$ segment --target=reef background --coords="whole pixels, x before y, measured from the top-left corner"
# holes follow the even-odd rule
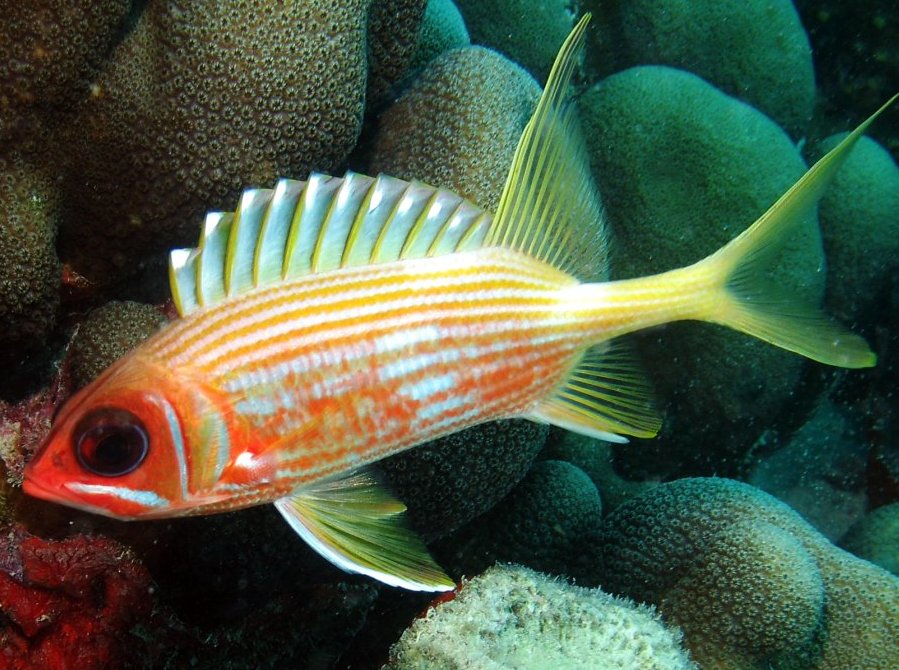
[[[474,578],[456,600],[428,610],[431,596],[402,592],[341,573],[316,556],[268,507],[208,518],[124,524],[52,506],[21,495],[21,472],[62,401],[172,316],[165,265],[169,248],[194,245],[205,211],[233,208],[242,189],[317,172],[381,172],[451,188],[487,209],[495,208],[515,146],[560,44],[583,11],[595,14],[575,89],[588,151],[612,232],[614,278],[657,272],[698,259],[743,229],[835,141],[899,89],[899,8],[890,0],[713,2],[457,0],[341,0],[289,2],[40,1],[4,6],[0,37],[0,448],[4,473],[0,487],[0,668],[416,668],[598,666],[734,668],[899,668],[899,361],[899,109],[889,109],[857,148],[820,205],[785,252],[773,279],[805,295],[866,336],[880,358],[876,369],[834,371],[710,325],[678,324],[634,338],[666,416],[659,439],[612,446],[517,420],[477,427],[389,460],[383,470],[437,557],[455,578]],[[595,591],[568,589],[541,572],[654,606],[655,613]],[[551,635],[520,634],[532,618]],[[520,564],[531,570],[488,569],[497,562]],[[569,640],[554,657],[552,639]]]

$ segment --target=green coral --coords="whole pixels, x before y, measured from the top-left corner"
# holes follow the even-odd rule
[[[828,269],[827,304],[833,315],[850,322],[878,306],[877,300],[888,282],[888,278],[899,266],[899,215],[899,168],[890,153],[870,138],[861,137],[820,202],[819,213]],[[814,147],[810,157],[815,160],[834,147],[846,134],[842,133],[827,138]]]
[[[615,668],[619,670],[684,670],[695,667],[680,646],[680,633],[664,625],[651,609],[609,595],[600,590],[578,587],[524,568],[497,566],[466,583],[454,599],[430,609],[424,617],[415,621],[391,650],[390,659],[382,670],[543,670],[549,668],[564,668],[568,670],[594,670],[598,668]]]
[[[461,14],[452,0],[429,0],[422,22],[419,40],[410,68],[419,68],[442,53],[451,49],[464,47],[470,44],[469,34]]]
[[[686,645],[702,668],[836,670],[852,667],[893,668],[899,661],[899,618],[899,579],[833,546],[786,505],[750,486],[729,479],[686,479],[664,484],[624,503],[606,518],[604,588],[658,606],[665,619],[683,628]]]
[[[652,0],[619,0],[597,3],[598,42],[613,44],[611,64],[617,70],[639,65],[667,65],[692,72],[727,93],[751,104],[799,137],[811,117],[815,98],[815,82],[810,44],[791,0],[753,0],[738,3],[715,0],[698,0],[667,2]]]
[[[789,137],[765,115],[716,89],[695,75],[668,67],[646,66],[620,72],[588,90],[580,99],[590,157],[616,240],[613,274],[620,278],[645,275],[693,263],[742,232],[803,174],[805,165]],[[687,323],[640,335],[640,348],[660,393],[669,403],[660,438],[638,449],[623,449],[634,457],[631,469],[672,476],[685,472],[721,471],[723,459],[735,460],[750,445],[792,394],[805,363],[801,358],[744,335],[709,325]],[[820,301],[824,293],[823,250],[816,219],[802,221],[773,267],[772,280],[812,302]],[[696,447],[713,443],[714,449]]]
[[[113,301],[92,311],[81,324],[71,343],[69,363],[73,381],[76,387],[85,386],[110,365],[159,329],[166,319],[154,306],[129,301]]]

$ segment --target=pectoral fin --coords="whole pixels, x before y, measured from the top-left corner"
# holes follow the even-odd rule
[[[274,505],[296,532],[313,548],[336,566],[348,572],[365,574],[390,585],[421,591],[444,591],[453,589],[455,584],[432,559],[421,539],[405,525],[403,514],[405,505],[392,496],[370,471],[364,470],[342,478],[330,480],[305,487],[288,497],[277,500]]]

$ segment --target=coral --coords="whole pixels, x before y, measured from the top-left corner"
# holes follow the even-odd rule
[[[17,135],[34,131],[33,127],[21,129],[22,125],[34,126],[35,121],[34,108],[46,113],[67,104],[73,103],[88,92],[91,80],[121,24],[130,4],[127,0],[81,0],[62,2],[58,0],[44,0],[24,3],[4,3],[3,20],[0,24],[0,140],[5,142]]]
[[[473,42],[494,48],[522,66],[540,81],[545,81],[555,57],[558,48],[583,12],[577,6],[582,3],[569,0],[558,0],[536,3],[529,0],[456,0],[457,5],[464,18]]]
[[[695,0],[691,2],[661,3],[650,0],[628,0],[610,3],[597,3],[598,25],[603,26],[597,41],[614,43],[615,70],[641,65],[667,65],[692,72],[729,94],[749,103],[768,115],[796,136],[800,136],[811,116],[815,98],[814,71],[808,38],[791,0],[767,0],[726,4],[715,0]]]
[[[771,455],[754,454],[746,481],[786,503],[831,541],[837,541],[863,513],[867,502],[864,484],[865,462],[865,441],[859,417],[825,397],[799,428]]]
[[[744,229],[772,204],[805,170],[804,163],[787,135],[760,112],[722,93],[695,75],[666,67],[636,67],[609,77],[580,98],[591,161],[616,239],[613,274],[620,278],[644,275],[691,263],[714,251]],[[664,330],[640,335],[640,348],[661,397],[669,401],[661,437],[636,449],[623,449],[636,460],[629,468],[672,476],[685,472],[722,472],[722,461],[738,458],[792,394],[805,362],[798,357],[743,335],[705,324],[673,324]],[[772,279],[814,303],[822,298],[824,287],[822,244],[816,220],[803,221],[775,264]],[[714,444],[716,449],[696,447]]]
[[[4,667],[19,670],[46,668],[78,668],[84,670],[118,667],[124,662],[130,629],[148,617],[153,604],[151,580],[146,570],[124,546],[103,537],[77,536],[58,541],[48,541],[30,535],[19,527],[6,527],[0,535],[0,603]]]
[[[63,124],[55,145],[65,147],[63,180],[67,213],[60,232],[61,254],[80,274],[109,283],[119,276],[135,272],[151,255],[193,240],[202,215],[211,208],[232,208],[239,191],[251,185],[269,186],[277,176],[302,176],[310,170],[337,170],[355,143],[361,126],[366,84],[367,0],[321,3],[188,2],[177,3],[149,0],[132,32],[117,46],[92,89],[92,95],[76,107],[73,120]]]
[[[899,606],[899,581],[892,575],[833,546],[786,505],[748,485],[726,479],[700,478],[665,483],[621,505],[606,518],[604,589],[656,605],[665,619],[683,628],[685,643],[702,668],[761,668],[834,670],[847,667],[892,668],[899,660],[899,621],[894,614]]]
[[[113,301],[92,311],[80,325],[78,330],[72,340],[69,352],[72,376],[76,389],[85,386],[116,360],[156,331],[166,320],[162,313],[154,306],[128,301]]]
[[[679,645],[680,634],[676,631],[665,627],[652,610],[609,595],[600,590],[578,587],[521,567],[497,566],[466,583],[453,599],[430,609],[424,617],[414,622],[391,650],[390,660],[383,670],[482,670],[564,668],[573,670],[603,667],[624,670],[672,670],[695,667]]]
[[[470,47],[448,52],[430,62],[401,97],[383,114],[370,156],[369,173],[383,172],[405,179],[414,179],[451,189],[489,211],[495,211],[518,140],[539,95],[539,87],[521,68],[493,51],[478,47]]]
[[[412,527],[427,539],[433,539],[447,534],[493,507],[523,478],[546,440],[547,427],[524,420],[507,420],[476,426],[444,437],[425,445],[380,462],[379,466],[384,473],[391,488],[409,507],[407,513]]]
[[[395,81],[401,77],[412,60],[419,37],[422,20],[425,13],[426,0],[376,0],[371,4],[368,28],[368,75],[366,101],[368,106],[377,105],[386,95]]]
[[[541,458],[567,461],[576,466],[589,476],[601,495],[605,512],[612,510],[628,498],[652,487],[657,483],[650,481],[638,481],[626,479],[616,472],[612,464],[613,456],[610,443],[560,429],[551,432],[544,450],[540,453]]]
[[[43,342],[55,322],[59,299],[60,270],[54,246],[56,237],[59,201],[58,194],[51,181],[40,171],[29,165],[18,154],[0,155],[0,321],[4,325],[0,331],[0,348],[4,349],[4,354],[15,356],[19,353],[13,346],[32,346]]]
[[[879,566],[895,575],[899,575],[899,502],[894,502],[871,511],[852,526],[840,541],[840,545],[848,551]]]
[[[537,461],[522,481],[495,507],[458,534],[436,545],[435,554],[441,563],[453,567],[462,574],[477,574],[496,561],[522,564],[543,572],[573,577],[581,584],[596,582],[597,567],[601,559],[599,544],[602,527],[602,503],[595,485],[582,470],[568,462],[556,460]]]
[[[886,278],[899,266],[899,220],[895,214],[899,209],[899,167],[887,151],[873,140],[863,136],[859,141],[820,202],[819,213],[828,269],[827,306],[833,315],[850,323],[877,306],[877,299],[887,284]],[[838,143],[846,134],[838,134],[827,138],[815,146],[809,158],[815,161]]]
[[[422,22],[419,40],[409,69],[417,69],[444,52],[454,48],[461,48],[470,45],[469,34],[461,14],[452,0],[429,0],[426,9]]]

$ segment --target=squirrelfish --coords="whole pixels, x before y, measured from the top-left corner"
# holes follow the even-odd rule
[[[486,421],[518,416],[606,439],[655,435],[661,422],[635,361],[612,340],[636,330],[687,318],[723,324],[825,364],[854,368],[876,364],[865,341],[765,282],[765,268],[794,224],[810,212],[849,151],[882,108],[820,160],[759,219],[716,253],[688,267],[624,281],[595,281],[604,262],[602,210],[585,155],[569,86],[589,16],[584,17],[564,42],[538,104],[521,137],[495,216],[445,189],[388,177],[310,175],[307,181],[280,180],[273,190],[247,190],[234,213],[209,213],[197,248],[170,253],[170,285],[180,317],[114,364],[62,408],[44,445],[25,469],[25,489],[30,495],[123,520],[206,514],[272,502],[299,535],[337,566],[410,589],[443,590],[454,586],[403,520],[404,506],[382,487],[369,464],[443,435]]]

